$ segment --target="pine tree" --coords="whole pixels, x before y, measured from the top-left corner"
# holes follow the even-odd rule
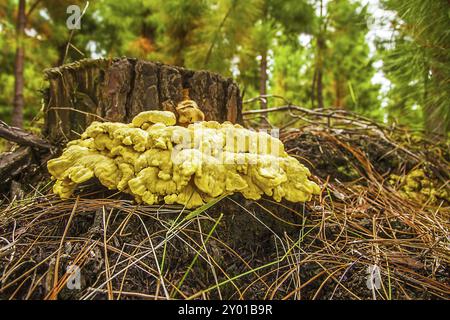
[[[382,2],[387,9],[394,10],[397,14],[396,20],[392,22],[396,30],[394,42],[385,47],[386,51],[384,60],[386,73],[394,86],[390,93],[391,109],[412,110],[420,106],[424,117],[424,126],[429,134],[435,133],[443,136],[450,131],[450,52],[449,48],[450,34],[449,2],[445,0],[436,0],[430,1],[412,0],[405,2],[386,0]]]
[[[24,51],[25,49],[23,41],[26,22],[26,0],[19,0],[16,23],[16,46],[14,74],[15,81],[14,90],[14,97],[12,119],[12,125],[17,127],[22,128],[23,124],[23,120],[24,98],[23,94],[24,82],[24,64],[25,60]]]
[[[301,33],[311,33],[314,15],[313,8],[308,1],[302,0],[264,0],[261,4],[260,16],[250,31],[250,39],[241,51],[240,57],[241,61],[239,69],[241,78],[250,91],[255,91],[255,86],[259,95],[266,95],[268,91],[270,68],[271,53],[275,47],[282,43],[285,44],[291,43],[296,44]],[[255,70],[250,68],[255,66],[253,59],[257,58],[258,66],[258,84],[250,82],[255,80]],[[267,100],[261,99],[261,108],[267,108]]]
[[[194,43],[194,35],[201,27],[202,21],[201,17],[208,8],[208,0],[193,0],[189,1],[181,0],[168,0],[166,1],[150,1],[150,8],[152,11],[151,21],[157,27],[156,31],[157,37],[157,48],[152,58],[176,65],[181,66],[186,66],[186,56],[189,49]]]
[[[315,68],[311,93],[312,97],[313,107],[321,108],[331,106],[337,108],[342,108],[357,111],[370,115],[381,106],[378,98],[379,86],[372,84],[371,80],[376,71],[373,65],[373,59],[370,55],[370,51],[365,38],[368,32],[367,21],[368,17],[367,8],[357,1],[341,0],[327,2],[326,11],[322,0],[319,3],[319,22],[315,34]]]
[[[217,72],[227,76],[231,76],[234,63],[240,47],[249,40],[250,34],[249,32],[259,16],[261,0],[250,0],[246,1],[232,0],[221,0],[211,1],[208,1],[208,9],[204,11],[203,15],[199,17],[201,27],[195,32],[193,45],[187,51],[186,59],[188,66],[197,69],[205,69]]]

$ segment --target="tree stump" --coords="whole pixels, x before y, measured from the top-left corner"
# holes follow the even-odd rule
[[[124,122],[130,122],[135,115],[142,111],[159,109],[172,110],[182,99],[182,89],[189,89],[190,98],[196,102],[205,115],[205,120],[228,121],[238,123],[242,121],[241,108],[242,103],[239,88],[231,79],[226,79],[218,74],[205,71],[195,71],[160,63],[127,58],[83,60],[55,68],[45,70],[45,75],[50,84],[44,95],[44,112],[45,116],[44,135],[51,143],[58,143],[77,138],[92,121],[101,120]]]

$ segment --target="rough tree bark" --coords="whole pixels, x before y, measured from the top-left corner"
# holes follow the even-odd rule
[[[230,79],[226,79],[217,74],[204,71],[195,71],[154,62],[126,58],[83,60],[62,66],[46,70],[45,74],[50,84],[44,94],[44,118],[43,139],[0,121],[0,137],[16,143],[21,146],[10,152],[0,154],[0,192],[7,194],[14,181],[28,182],[45,167],[46,161],[55,155],[57,147],[62,147],[67,140],[77,138],[93,120],[102,120],[128,122],[141,111],[162,109],[173,110],[182,99],[182,89],[189,89],[190,98],[195,100],[205,115],[206,120],[229,121],[236,123],[242,122],[241,106],[242,102],[238,86]]]
[[[205,71],[195,71],[159,63],[128,58],[83,60],[56,68],[51,68],[44,72],[50,84],[44,96],[44,110],[45,117],[44,136],[53,143],[60,143],[77,137],[92,121],[99,120],[130,122],[133,117],[141,111],[162,109],[171,110],[182,100],[182,88],[188,88],[191,99],[197,102],[200,108],[204,112],[206,120],[229,121],[236,123],[242,122],[241,107],[242,103],[238,86],[230,79],[226,79],[217,74]]]

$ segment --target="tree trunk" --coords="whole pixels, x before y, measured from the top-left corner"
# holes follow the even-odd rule
[[[335,77],[334,82],[335,99],[334,100],[333,107],[336,108],[341,109],[345,109],[344,100],[344,95],[343,82],[339,77]]]
[[[442,82],[442,79],[435,79],[440,75],[439,71],[433,68],[428,67],[424,73],[424,84],[423,111],[425,127],[426,134],[432,139],[436,139],[434,138],[445,140],[446,138],[448,121],[443,113],[432,99],[429,98],[434,94],[430,89],[434,87],[429,82],[434,81]],[[431,71],[434,78],[428,78]]]
[[[319,109],[323,109],[324,108],[323,97],[323,86],[322,75],[322,71],[321,67],[318,71],[317,76],[317,95],[318,107]]]
[[[316,85],[317,93],[317,107],[320,109],[324,108],[323,93],[323,77],[324,61],[325,39],[324,39],[322,34],[319,34],[317,40],[317,63],[316,68],[317,72],[316,77],[317,75],[316,81],[317,81]]]
[[[49,84],[44,97],[45,122],[43,133],[53,143],[65,142],[78,137],[92,121],[99,121],[103,120],[125,122],[130,122],[133,117],[141,111],[163,109],[172,111],[182,99],[182,89],[188,87],[190,98],[196,102],[205,115],[205,120],[228,121],[235,123],[242,122],[241,107],[242,103],[239,88],[231,79],[226,79],[217,74],[205,71],[195,71],[159,63],[127,58],[115,59],[83,60],[56,68],[46,69],[45,74]]]
[[[268,51],[264,50],[261,55],[260,70],[260,87],[259,94],[264,97],[267,93],[267,82],[268,78],[267,73],[267,52]],[[266,109],[267,107],[267,100],[268,99],[264,98],[260,100],[260,105],[261,109]]]
[[[317,71],[316,75],[317,101],[317,107],[320,109],[324,108],[323,95],[323,78],[324,60],[325,40],[324,35],[326,31],[326,25],[323,21],[324,18],[323,13],[323,1],[321,0],[320,3],[320,17],[321,23],[317,37],[317,54],[316,71]]]
[[[317,45],[316,56],[315,69],[312,90],[312,97],[316,96],[317,100],[317,107],[321,109],[324,108],[323,95],[323,77],[324,61],[324,57],[325,40],[321,33],[317,37]],[[313,100],[313,107],[315,105]]]
[[[24,32],[26,21],[25,4],[25,0],[19,0],[19,4],[17,21],[16,28],[16,46],[15,65],[15,69],[14,73],[15,77],[15,90],[13,106],[12,121],[12,125],[21,129],[23,125],[23,120],[24,98],[23,94],[24,82],[24,77],[23,73],[24,67],[24,46],[23,42],[24,38]]]
[[[315,107],[315,101],[316,103],[315,94],[316,89],[317,75],[317,64],[316,67],[314,71],[311,88],[311,92],[310,97],[311,95],[311,108],[314,109]]]

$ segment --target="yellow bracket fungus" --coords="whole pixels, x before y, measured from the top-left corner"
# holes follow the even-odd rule
[[[431,204],[435,204],[443,200],[450,202],[450,196],[447,189],[443,187],[439,187],[434,183],[437,182],[429,178],[424,170],[419,168],[412,170],[407,174],[402,176],[391,174],[388,181],[391,185],[398,185],[398,188],[400,195],[407,199],[414,200],[420,203],[424,203],[427,202]]]
[[[106,188],[132,194],[138,203],[154,204],[164,202],[168,204],[178,203],[190,208],[197,207],[224,194],[239,192],[246,198],[256,200],[265,194],[280,202],[284,198],[292,202],[302,202],[310,200],[312,195],[320,192],[318,185],[308,179],[310,173],[308,169],[286,153],[282,142],[266,133],[248,130],[239,125],[227,122],[220,124],[214,121],[203,121],[190,124],[186,127],[176,125],[176,116],[169,111],[146,111],[137,115],[130,124],[103,122],[93,122],[82,135],[80,139],[69,142],[62,155],[58,158],[48,161],[48,170],[56,182],[52,190],[62,198],[70,197],[78,184],[95,177]],[[197,112],[191,112],[188,121],[203,119]],[[189,104],[186,108],[201,111]]]

